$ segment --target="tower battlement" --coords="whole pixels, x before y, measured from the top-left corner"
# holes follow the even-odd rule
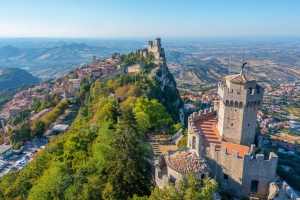
[[[210,142],[210,147],[207,148],[207,152],[208,151],[210,155],[215,155],[215,153],[219,153],[223,160],[224,159],[230,159],[234,158],[241,161],[245,159],[244,158],[238,155],[241,155],[239,151],[233,149],[229,155],[228,150],[228,148],[224,146],[219,146],[219,144],[211,143]],[[246,153],[248,154],[244,154],[244,156],[249,155],[251,154]]]
[[[246,154],[244,158],[245,162],[245,163],[256,162],[276,162],[277,165],[278,156],[273,152],[270,152],[269,158],[266,160],[263,154],[256,154],[255,156],[249,155],[251,154]]]
[[[220,98],[225,104],[226,102],[227,101],[236,101],[241,102],[245,105],[248,103],[255,102],[259,104],[258,106],[260,105],[262,97],[263,97],[264,90],[261,86],[257,85],[256,88],[252,88],[236,89],[231,89],[221,83],[218,83],[218,93],[220,97]]]

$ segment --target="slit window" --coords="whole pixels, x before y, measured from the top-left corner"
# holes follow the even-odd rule
[[[225,174],[223,174],[223,179],[226,180],[228,180],[228,174],[223,173]]]

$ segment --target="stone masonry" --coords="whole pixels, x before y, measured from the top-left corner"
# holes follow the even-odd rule
[[[209,175],[217,181],[221,190],[231,194],[239,198],[246,197],[261,199],[266,199],[269,195],[274,196],[276,192],[270,186],[275,178],[278,156],[272,152],[266,160],[262,154],[255,154],[256,149],[254,143],[256,122],[257,110],[262,101],[263,93],[263,88],[257,84],[257,81],[244,74],[242,69],[241,73],[236,75],[226,76],[226,85],[218,83],[218,92],[220,97],[220,101],[216,110],[212,108],[192,114],[188,119],[188,147],[197,151],[206,158],[210,171]]]

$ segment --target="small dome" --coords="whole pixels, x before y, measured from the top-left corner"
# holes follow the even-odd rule
[[[166,162],[167,166],[178,172],[182,173],[186,173],[190,172],[194,174],[203,173],[209,172],[210,170],[208,166],[204,157],[199,157],[196,151],[188,149],[180,149],[176,151],[168,151],[166,155]]]

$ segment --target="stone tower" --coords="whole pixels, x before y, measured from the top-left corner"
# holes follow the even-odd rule
[[[153,41],[148,41],[148,51],[150,52],[153,46]]]
[[[244,63],[240,74],[234,75],[230,75],[225,77],[226,81],[226,86],[221,83],[218,84],[218,93],[220,97],[220,102],[218,110],[218,118],[217,127],[220,134],[223,140],[228,142],[237,144],[242,145],[248,145],[254,143],[256,124],[257,112],[263,98],[263,93],[264,91],[262,87],[258,85],[256,80],[244,74],[243,68],[246,63]]]
[[[161,40],[158,36],[156,39],[155,37],[155,45],[157,48],[157,52],[160,52],[161,50]]]

